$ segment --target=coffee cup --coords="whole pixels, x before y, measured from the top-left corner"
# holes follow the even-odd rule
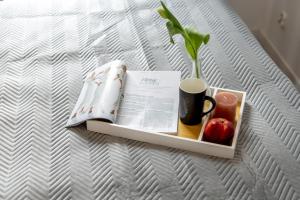
[[[215,108],[216,104],[215,100],[211,97],[206,95],[206,93],[209,89],[208,85],[202,80],[200,79],[193,78],[189,78],[181,81],[179,91],[180,89],[179,110],[179,116],[182,123],[189,125],[194,125],[198,124],[202,122],[202,117],[210,113]],[[211,107],[208,111],[203,111],[205,101],[210,101],[212,106]]]

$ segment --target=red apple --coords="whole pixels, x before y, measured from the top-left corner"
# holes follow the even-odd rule
[[[228,145],[230,142],[234,134],[234,130],[233,123],[223,118],[213,118],[209,120],[205,128],[204,133],[204,140],[207,141],[215,143],[224,144]]]

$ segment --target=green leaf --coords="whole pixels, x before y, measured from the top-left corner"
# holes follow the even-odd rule
[[[188,53],[193,60],[196,60],[197,58],[198,51],[202,44],[207,44],[209,40],[210,36],[209,34],[205,35],[201,34],[194,29],[192,28],[183,28],[179,21],[177,19],[166,6],[161,0],[161,7],[157,9],[158,12],[161,17],[167,20],[166,24],[170,38],[170,42],[174,44],[173,36],[177,34],[181,34],[185,41],[185,46]]]
[[[195,52],[193,47],[191,43],[187,40],[185,40],[185,45],[186,49],[188,52],[191,58],[194,60],[197,58],[197,52]]]
[[[171,21],[168,21],[166,24],[166,26],[168,30],[170,38],[170,41],[173,45],[174,43],[173,36],[180,33],[181,32],[180,29],[179,29],[175,26],[174,25]]]
[[[190,42],[193,47],[195,51],[199,51],[198,50],[201,45],[203,41],[203,35],[197,32],[195,29],[191,28],[185,28],[186,34],[187,32],[188,37],[190,40]]]
[[[162,1],[161,0],[161,4],[165,12],[165,15],[167,18],[168,19],[175,25],[173,26],[179,27],[177,28],[182,29],[182,27],[178,20],[177,19],[168,9]]]
[[[163,7],[162,6],[158,8],[157,11],[162,18],[167,19],[168,19],[167,15]]]
[[[210,39],[210,35],[208,34],[204,36],[203,40],[204,44],[207,44]]]

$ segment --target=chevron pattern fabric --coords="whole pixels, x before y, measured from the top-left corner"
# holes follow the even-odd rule
[[[192,65],[180,40],[174,45],[170,45],[164,22],[154,11],[160,5],[158,0],[75,0],[71,1],[51,0],[44,1],[32,0],[2,0],[0,4],[0,200],[32,199],[37,200],[47,199],[122,200],[128,199],[151,200],[236,199],[269,199],[292,200],[300,199],[300,95],[289,80],[278,68],[265,52],[226,0],[172,0],[167,3],[183,24],[193,26],[205,33],[211,33],[211,42],[200,50],[204,74],[210,85],[246,91],[248,96],[235,157],[231,161],[160,146],[89,132],[83,126],[68,130],[64,127],[78,96],[87,72],[113,59],[123,59],[132,70],[180,70],[185,78],[191,71]]]

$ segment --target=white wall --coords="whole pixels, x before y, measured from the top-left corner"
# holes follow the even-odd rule
[[[265,11],[268,11],[267,6],[271,0],[229,0],[229,1],[242,18],[250,28],[251,30],[255,30],[260,28],[264,26],[263,25],[267,23],[267,12]]]
[[[299,13],[300,5],[300,0],[284,0],[276,1],[274,0],[272,6],[269,20],[264,29],[266,35],[285,59],[294,72],[300,77],[300,11]],[[282,10],[286,11],[287,17],[284,29],[279,27],[277,21],[279,15]]]
[[[279,64],[283,71],[289,75],[292,81],[294,81],[296,85],[300,86],[300,0],[229,0],[232,5],[250,28],[253,31],[261,33],[268,43],[269,41],[268,48],[272,48],[272,50],[281,60]],[[280,27],[278,20],[282,11],[286,12],[287,18],[285,21],[284,28]]]

